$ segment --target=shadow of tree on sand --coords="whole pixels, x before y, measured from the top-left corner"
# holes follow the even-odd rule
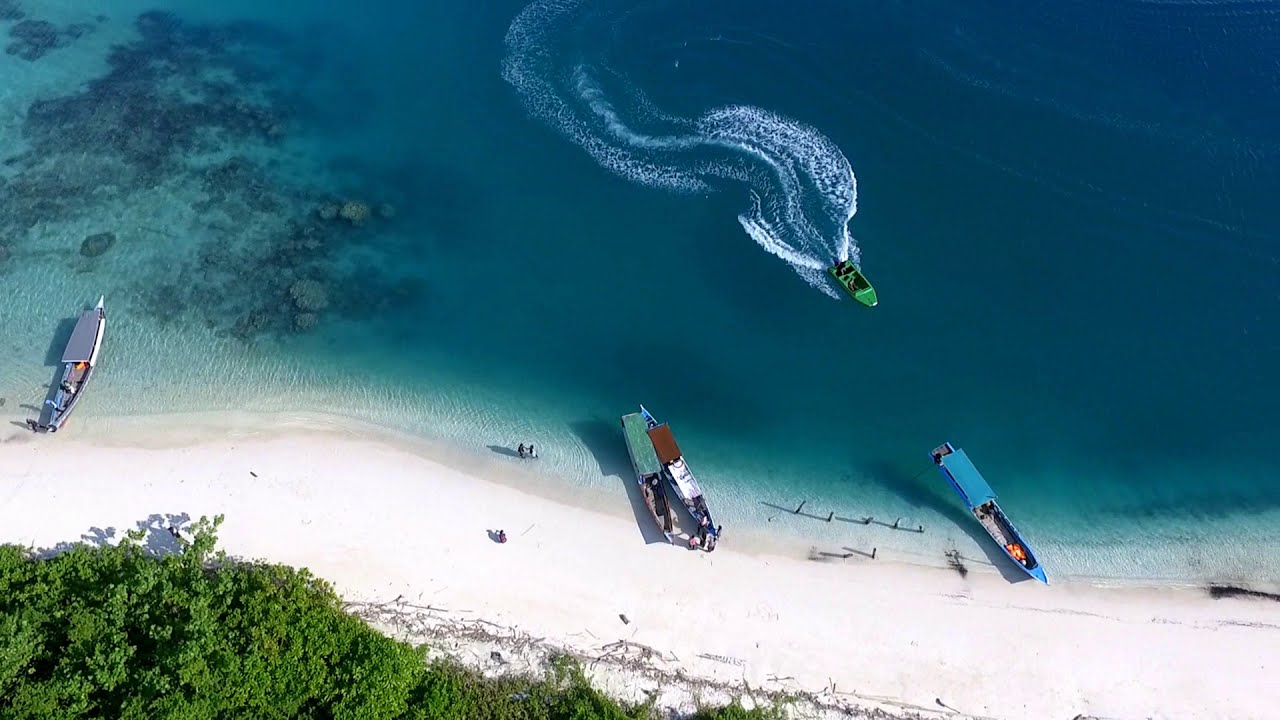
[[[158,557],[182,552],[182,545],[168,529],[171,527],[180,529],[192,521],[189,514],[184,512],[175,514],[171,513],[165,514],[153,513],[145,519],[136,522],[136,529],[144,533],[141,544],[148,554]],[[51,547],[33,549],[31,556],[37,559],[46,559],[84,547],[92,548],[118,544],[125,534],[114,527],[101,528],[96,526],[83,533],[77,541],[62,541]]]

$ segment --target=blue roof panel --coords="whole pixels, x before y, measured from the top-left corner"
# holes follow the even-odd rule
[[[948,473],[970,502],[971,506],[976,507],[996,498],[995,494],[963,450],[955,448],[954,452],[944,457],[943,466]]]

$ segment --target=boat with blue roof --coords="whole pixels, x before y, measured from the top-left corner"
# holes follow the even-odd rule
[[[985,530],[1001,548],[1009,559],[1029,575],[1047,585],[1047,578],[1041,564],[1024,536],[1017,530],[996,501],[996,495],[964,451],[947,442],[932,451],[931,456],[935,464]]]

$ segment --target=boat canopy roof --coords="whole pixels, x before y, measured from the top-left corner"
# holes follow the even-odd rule
[[[622,417],[626,441],[635,468],[642,475],[656,474],[662,471],[652,443],[647,437],[648,423],[640,413],[632,413]]]
[[[673,462],[683,456],[668,425],[664,423],[648,430],[648,434],[660,461],[665,465]]]
[[[82,312],[65,349],[61,363],[88,362],[92,357],[97,338],[99,326],[99,311],[95,309]]]
[[[956,449],[944,457],[944,467],[967,498],[973,507],[977,507],[997,497],[963,450]]]

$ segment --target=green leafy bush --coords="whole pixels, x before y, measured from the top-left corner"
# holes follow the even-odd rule
[[[115,720],[198,720],[232,718],[366,720],[646,720],[655,716],[650,706],[623,706],[594,689],[571,659],[560,660],[546,678],[487,678],[450,662],[427,662],[425,650],[388,638],[342,610],[342,602],[327,583],[305,571],[272,564],[232,562],[214,548],[221,516],[196,522],[182,552],[156,557],[141,546],[142,531],[131,533],[118,546],[80,546],[50,558],[34,559],[24,548],[0,545],[0,720],[108,719]],[[699,720],[767,720],[775,715],[734,707],[700,712]]]

